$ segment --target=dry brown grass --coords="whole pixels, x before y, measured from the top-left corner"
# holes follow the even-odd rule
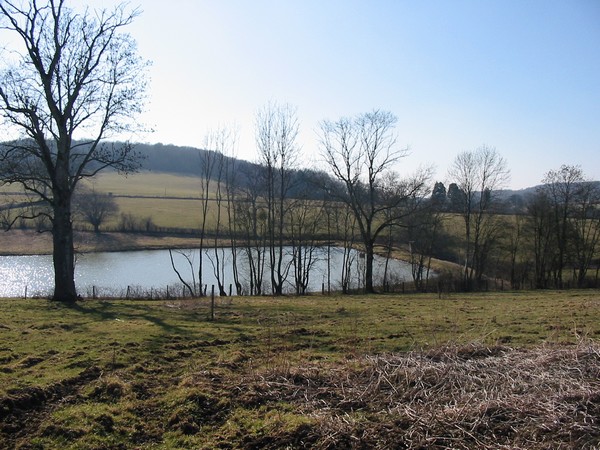
[[[447,346],[428,352],[366,356],[329,368],[314,364],[290,369],[276,370],[245,379],[239,390],[264,402],[289,402],[295,405],[316,424],[306,435],[313,448],[328,449],[334,448],[487,449],[592,449],[600,446],[600,344],[583,340],[579,345],[516,350],[503,347]]]

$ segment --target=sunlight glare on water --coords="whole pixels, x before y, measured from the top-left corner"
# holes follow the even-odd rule
[[[0,258],[0,295],[7,297],[15,297],[24,296],[27,288],[27,296],[40,295],[47,295],[51,292],[49,290],[53,283],[54,273],[52,265],[52,257],[48,255],[35,255],[31,256],[6,256]]]

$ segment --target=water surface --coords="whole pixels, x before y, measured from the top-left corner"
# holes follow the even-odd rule
[[[181,284],[172,267],[168,250],[150,250],[146,251],[104,252],[77,255],[75,280],[78,291],[85,296],[91,296],[93,287],[98,294],[114,296],[123,296],[129,286],[148,291],[152,289],[163,290],[170,286],[171,292],[181,292]],[[53,287],[52,255],[36,255],[32,256],[0,256],[0,297],[23,297],[27,289],[27,296],[51,294]],[[327,249],[318,249],[318,260],[311,272],[309,291],[320,291],[323,283],[327,284],[328,278]],[[173,252],[174,260],[178,269],[187,283],[192,283],[192,270],[197,280],[198,261],[200,257],[198,250],[189,249],[184,251],[193,263],[193,270],[184,256],[177,252]],[[339,289],[341,285],[341,270],[343,258],[343,250],[335,247],[331,251],[330,276],[332,289]],[[391,260],[388,269],[388,278],[397,281],[408,281],[411,276],[410,265],[406,262]],[[214,249],[207,249],[203,255],[203,282],[209,286],[217,282],[213,271]],[[351,287],[356,288],[361,285],[364,268],[364,261],[357,252],[353,252]],[[231,257],[231,251],[226,249],[221,254],[225,256],[224,262],[225,274],[224,282],[227,290],[233,281]],[[243,286],[248,287],[247,263],[242,251],[238,253],[238,261]],[[383,276],[384,258],[376,257],[374,270],[375,274],[374,284],[380,284]],[[293,292],[293,274],[291,270],[286,285],[286,292]],[[264,275],[265,285],[269,277],[268,267]]]

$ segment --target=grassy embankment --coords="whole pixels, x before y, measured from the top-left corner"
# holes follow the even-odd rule
[[[208,307],[204,300],[180,302],[83,302],[72,308],[45,301],[0,300],[0,447],[59,449],[142,448],[505,448],[598,448],[600,435],[600,297],[598,291],[571,291],[455,295],[441,300],[429,295],[391,296],[220,299],[214,321],[207,321]]]

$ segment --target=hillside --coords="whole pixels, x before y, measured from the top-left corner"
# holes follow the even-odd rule
[[[158,172],[187,176],[201,176],[203,172],[203,163],[210,151],[208,150],[190,147],[181,147],[173,145],[155,144],[136,144],[136,149],[144,158],[142,167],[143,171]],[[289,195],[295,197],[302,194],[314,199],[322,199],[322,193],[314,187],[335,183],[325,172],[301,167],[292,172]],[[233,164],[235,168],[235,182],[238,187],[246,187],[260,179],[264,167],[259,164],[236,158],[226,156],[225,158],[228,164]],[[215,177],[217,176],[215,169]]]
[[[136,144],[136,149],[144,156],[143,170],[147,171],[168,173],[176,175],[197,176],[201,171],[203,159],[208,150],[191,147],[159,144]],[[523,189],[500,189],[496,193],[500,199],[516,204],[523,203],[542,186],[538,184]],[[235,180],[242,185],[247,182],[251,176],[261,170],[260,164],[236,158],[227,158],[235,163],[236,172],[239,176]],[[300,185],[304,183],[321,184],[325,181],[331,183],[332,181],[328,174],[323,171],[318,171],[303,168],[296,171],[298,177],[297,181]],[[600,181],[593,181],[596,185],[600,190]],[[432,189],[434,181],[439,180],[432,180]]]
[[[155,144],[144,144],[140,143],[135,145],[135,150],[139,152],[144,158],[143,165],[143,170],[154,171],[183,175],[196,175],[200,173],[203,160],[210,151],[198,148],[177,146],[173,145]],[[242,173],[249,173],[259,165],[240,159],[226,157],[231,161],[235,161],[236,167]]]

